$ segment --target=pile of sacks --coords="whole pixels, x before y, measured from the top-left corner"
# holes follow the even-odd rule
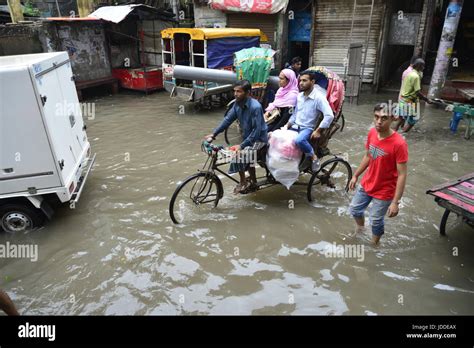
[[[298,134],[297,132],[285,129],[279,129],[271,133],[269,141],[269,145],[266,162],[267,167],[275,179],[282,184],[288,189],[295,183],[299,175],[299,164],[302,156],[302,152],[296,145],[294,141]]]

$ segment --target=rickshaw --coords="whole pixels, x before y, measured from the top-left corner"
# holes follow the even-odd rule
[[[319,158],[330,157],[321,163],[321,167],[316,173],[311,170],[311,162],[302,158],[300,162],[300,177],[309,175],[309,181],[305,182],[296,181],[293,185],[305,185],[307,198],[309,202],[313,201],[317,195],[316,189],[319,184],[336,193],[347,194],[349,183],[352,178],[352,169],[349,163],[337,154],[331,152],[327,146],[330,139],[341,127],[341,123],[343,119],[342,108],[344,97],[344,83],[336,74],[323,67],[313,67],[309,69],[317,78],[317,84],[327,90],[327,98],[335,116],[331,126],[323,132],[321,138],[312,144]],[[206,140],[201,143],[201,149],[206,154],[207,159],[201,170],[187,178],[178,185],[170,200],[169,209],[170,218],[176,224],[184,223],[188,219],[200,218],[210,214],[218,214],[215,208],[224,195],[224,187],[220,177],[225,176],[236,183],[240,182],[219,167],[229,164],[229,152],[221,145],[216,145]],[[265,158],[257,158],[257,163],[266,173],[257,177],[257,191],[279,184],[267,168]],[[226,140],[229,144],[237,144],[240,140],[232,138],[227,133]],[[322,115],[318,115],[318,125],[322,120]],[[238,131],[235,137],[239,136]]]
[[[191,102],[202,102],[214,95],[224,95],[232,90],[232,84],[223,84],[196,79],[196,80],[177,79],[173,77],[173,66],[178,65],[214,69],[232,70],[234,53],[245,48],[259,47],[261,43],[269,42],[266,35],[259,29],[217,28],[169,28],[161,31],[162,39],[162,63],[165,89],[171,93],[171,97],[176,97]]]

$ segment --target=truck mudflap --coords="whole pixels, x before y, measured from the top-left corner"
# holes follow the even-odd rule
[[[86,181],[95,162],[96,157],[95,153],[91,158],[89,158],[86,168],[81,176],[78,181],[78,183],[75,190],[72,195],[70,201],[71,202],[77,203],[79,200],[81,195]]]

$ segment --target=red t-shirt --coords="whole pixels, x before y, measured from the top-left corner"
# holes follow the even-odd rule
[[[367,141],[365,146],[368,151],[370,160],[368,168],[362,179],[361,184],[368,195],[377,199],[384,200],[390,200],[394,198],[398,174],[397,167],[397,163],[404,163],[408,161],[408,147],[406,142],[402,136],[396,132],[384,139],[379,140],[376,129],[372,128],[368,134]]]

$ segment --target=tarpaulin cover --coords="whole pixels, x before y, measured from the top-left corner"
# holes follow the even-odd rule
[[[234,61],[234,53],[240,50],[252,47],[258,47],[260,43],[260,37],[235,37],[233,38],[227,38],[208,40],[207,43],[207,62],[208,68],[214,69],[223,67],[228,66],[232,66]]]
[[[262,13],[267,14],[274,14],[285,10],[288,4],[289,0],[210,0],[208,2],[212,9],[218,10],[240,12]]]
[[[267,48],[254,47],[247,49],[241,50],[235,53],[234,65],[236,70],[238,80],[246,79],[252,84],[252,88],[265,88],[269,77],[275,51]]]

